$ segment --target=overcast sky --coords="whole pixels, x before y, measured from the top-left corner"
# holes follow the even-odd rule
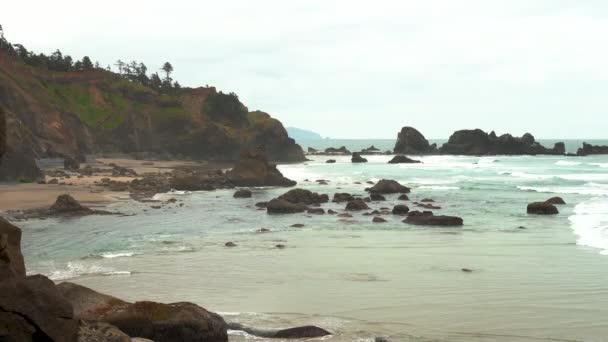
[[[285,125],[309,129],[333,138],[395,138],[400,126],[415,126],[429,138],[445,138],[456,129],[475,128],[520,134],[529,131],[538,138],[608,138],[608,1],[554,0],[336,1],[325,0],[187,1],[113,1],[97,2],[62,0],[46,1],[2,0],[0,19],[8,39],[35,50],[51,53],[56,48],[77,58],[87,55],[107,66],[118,59],[144,61],[151,70],[168,60],[175,66],[174,78],[186,86],[212,85],[227,92],[235,91],[250,110],[263,110],[280,119]]]

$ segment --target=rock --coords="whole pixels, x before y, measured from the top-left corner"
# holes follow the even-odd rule
[[[328,209],[327,213],[331,215],[337,214],[337,212],[331,209]]]
[[[106,323],[82,320],[79,325],[77,342],[132,342],[131,338],[116,327]]]
[[[283,249],[287,247],[286,246],[282,244],[279,244],[275,245],[275,248],[279,249]]]
[[[321,208],[311,208],[307,210],[308,215],[309,214],[313,214],[320,215],[325,214],[325,210]]]
[[[318,150],[314,148],[310,147],[309,148],[308,146],[307,151],[309,154],[313,154],[318,153]]]
[[[270,229],[266,228],[261,228],[259,229],[255,232],[262,233],[266,233],[271,231]]]
[[[69,194],[59,195],[56,201],[50,208],[50,212],[53,214],[87,214],[92,212],[91,209],[83,206],[70,195]]]
[[[583,147],[578,149],[577,154],[578,156],[582,156],[598,154],[608,154],[608,146],[606,146],[592,145],[585,142],[583,142]]]
[[[440,206],[436,206],[430,203],[417,203],[416,205],[419,207],[427,209],[433,209],[433,210],[437,209],[441,209],[441,207]]]
[[[256,207],[261,208],[266,208],[268,203],[269,202],[263,201],[261,202],[257,202],[255,205]]]
[[[365,190],[371,193],[388,194],[397,193],[409,193],[411,189],[393,180],[389,180],[383,179],[378,182],[372,187]]]
[[[0,182],[35,182],[44,179],[44,175],[37,165],[33,152],[26,149],[23,150],[19,149],[17,150],[7,145],[5,154],[0,157]]]
[[[115,177],[137,177],[137,173],[132,169],[130,169],[123,167],[115,165],[113,168],[112,172],[112,176]]]
[[[349,201],[346,206],[345,210],[354,211],[365,210],[370,208],[368,206],[363,200],[359,199],[356,199]]]
[[[407,126],[402,128],[397,137],[397,141],[394,148],[394,153],[399,154],[413,154],[417,155],[424,154],[431,154],[436,153],[436,144],[430,145],[428,141],[419,131],[412,127]]]
[[[409,208],[405,205],[395,205],[392,210],[392,214],[399,215],[405,215],[409,212]]]
[[[233,195],[234,198],[250,198],[252,197],[252,193],[250,190],[246,189],[238,189]]]
[[[281,214],[296,213],[303,212],[308,209],[304,204],[295,204],[282,199],[275,198],[268,202],[266,208],[268,214]]]
[[[71,157],[66,157],[64,160],[64,169],[69,170],[76,170],[80,169],[80,162],[75,159]]]
[[[419,212],[421,211],[413,211],[408,213],[408,215],[403,222],[416,225],[441,226],[462,226],[463,222],[462,218],[454,216],[436,215],[429,211]]]
[[[527,213],[529,214],[544,215],[549,215],[558,214],[559,212],[557,208],[553,204],[546,202],[534,202],[527,205]]]
[[[550,203],[556,205],[564,205],[567,203],[560,197],[553,197],[549,199],[545,202]]]
[[[225,247],[236,247],[237,245],[237,244],[231,241],[225,243]]]
[[[49,180],[47,184],[57,184],[59,183],[57,179],[54,178],[54,179]]]
[[[534,155],[538,154],[561,155],[565,152],[563,143],[556,143],[552,149],[546,148],[539,144],[531,134],[527,133],[520,137],[514,137],[509,134],[504,134],[498,137],[493,131],[489,134],[480,129],[472,130],[460,130],[453,133],[447,142],[439,149],[440,153],[447,154],[472,155]]]
[[[314,326],[305,326],[301,327],[297,327],[277,331],[274,335],[274,338],[293,339],[310,338],[314,338],[326,336],[331,335],[331,333],[321,328]]]
[[[301,228],[305,226],[304,224],[299,224],[300,223],[296,224],[293,224],[289,227],[297,228]]]
[[[0,280],[0,339],[4,341],[40,341],[71,342],[76,341],[79,323],[74,317],[72,306],[61,295],[52,281],[41,275],[28,276]]]
[[[421,163],[421,161],[411,159],[403,155],[396,155],[387,163],[391,164],[408,163]]]
[[[368,161],[366,158],[361,157],[360,153],[356,152],[352,154],[351,161],[353,163],[364,163]]]
[[[336,216],[340,217],[351,218],[354,216],[352,214],[346,213],[341,213]]]
[[[366,181],[367,184],[373,185],[376,184],[372,181]]]
[[[278,198],[289,202],[295,204],[304,204],[309,205],[316,204],[325,203],[329,201],[329,196],[325,194],[321,194],[304,189],[297,188],[291,190],[284,194]]]
[[[401,201],[405,200],[405,201],[410,199],[409,198],[406,194],[405,194],[403,194],[399,196],[398,199],[399,200],[403,200]]]
[[[330,154],[345,155],[349,155],[352,153],[344,146],[339,147],[341,148],[334,148],[332,147],[325,149],[325,154]]]
[[[332,202],[338,203],[352,201],[350,200],[354,200],[354,198],[351,194],[347,193],[335,193],[333,198]]]
[[[466,268],[462,268],[461,271],[466,273],[470,273],[474,271],[473,270]]]
[[[385,201],[386,199],[385,197],[377,193],[370,193],[370,197],[371,201]]]
[[[296,182],[284,177],[276,167],[277,165],[269,164],[264,153],[258,150],[241,153],[240,159],[233,169],[228,172],[226,176],[235,186],[284,186],[288,187],[295,186]]]
[[[433,199],[429,198],[425,198],[419,201],[421,202],[425,202],[430,203],[435,202]]]
[[[24,260],[20,247],[22,234],[21,229],[13,225],[0,216],[0,281],[17,276],[25,276],[26,274]]]
[[[100,293],[84,286],[68,282],[64,282],[56,285],[57,291],[71,304],[75,318],[94,318],[97,312],[101,312],[114,305],[124,305],[128,304],[127,302],[112,296]]]
[[[324,163],[336,163],[336,160],[334,159],[329,159]]]
[[[372,222],[377,223],[381,223],[386,222],[386,220],[380,217],[374,217],[372,220]]]

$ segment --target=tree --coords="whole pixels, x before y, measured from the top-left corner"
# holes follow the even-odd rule
[[[94,67],[92,62],[88,56],[84,56],[82,60],[82,69],[85,70],[92,70]]]
[[[174,81],[173,87],[178,90],[181,89],[181,85],[176,81],[175,83]]]
[[[117,60],[115,64],[118,68],[119,74],[122,74],[123,73],[123,69],[125,65],[125,64],[121,59]]]
[[[162,70],[166,73],[165,81],[166,80],[171,80],[170,75],[173,71],[174,70],[172,64],[168,62],[165,62],[161,69]]]
[[[150,77],[150,84],[153,88],[160,89],[162,85],[162,81],[159,76],[158,73],[153,73]]]
[[[4,32],[1,24],[0,26],[0,39],[4,40]]]
[[[78,71],[84,70],[83,64],[84,63],[80,61],[76,61],[74,64],[74,69]]]

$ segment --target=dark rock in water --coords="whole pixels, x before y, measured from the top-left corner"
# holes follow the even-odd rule
[[[387,163],[391,164],[408,163],[421,163],[421,161],[411,159],[403,155],[396,155]]]
[[[398,193],[409,193],[411,189],[393,180],[389,180],[383,179],[376,183],[373,187],[365,189],[367,191],[371,193],[387,194]]]
[[[583,142],[583,144],[582,148],[579,148],[577,152],[577,156],[582,156],[598,154],[608,154],[608,146],[603,146],[587,144],[588,143]]]
[[[546,202],[534,202],[527,205],[527,213],[530,214],[545,215],[549,215],[558,214],[559,212],[557,208],[553,204]]]
[[[382,223],[386,222],[386,220],[380,217],[374,217],[372,220],[372,222],[377,223]]]
[[[419,131],[412,127],[403,127],[398,134],[397,141],[394,148],[394,152],[398,154],[413,154],[417,155],[424,154],[431,154],[436,153],[436,144],[429,144],[428,140],[422,135]]]
[[[116,327],[106,323],[100,322],[81,320],[79,325],[77,342],[130,342],[134,341],[126,334]]]
[[[311,208],[307,210],[308,215],[309,214],[313,214],[320,215],[325,214],[325,210],[321,208]]]
[[[377,193],[370,193],[370,197],[371,201],[385,201],[386,199],[385,197]]]
[[[346,202],[353,200],[354,198],[351,194],[347,193],[335,193],[332,202],[333,202],[337,203]]]
[[[236,247],[237,245],[237,244],[231,241],[225,243],[225,247]]]
[[[234,198],[250,198],[252,197],[252,193],[250,190],[246,189],[239,189],[241,190],[237,190],[233,195]]]
[[[303,212],[308,209],[305,205],[301,204],[295,204],[282,199],[275,198],[268,202],[266,208],[268,214],[281,214],[296,213]]]
[[[334,148],[332,147],[325,149],[325,153],[328,154],[348,155],[349,155],[352,153],[344,146],[339,147],[341,148]]]
[[[376,184],[372,181],[368,181],[365,183],[372,185]]]
[[[292,339],[311,338],[321,337],[331,335],[331,333],[321,328],[314,326],[301,326],[303,327],[298,327],[281,330],[277,331],[274,335],[274,338]]]
[[[341,213],[336,216],[341,217],[349,218],[353,217],[353,215],[348,213]]]
[[[50,212],[54,214],[87,214],[91,212],[91,209],[83,206],[71,196],[67,194],[59,196],[54,204],[50,208]]]
[[[80,162],[77,160],[71,157],[66,157],[64,160],[64,169],[69,170],[78,170],[80,167]]]
[[[399,215],[405,215],[409,212],[409,208],[407,206],[403,205],[395,205],[392,210],[392,214]]]
[[[332,159],[328,159],[327,161],[326,159],[326,163],[336,163],[336,160]]]
[[[17,276],[25,276],[26,274],[24,260],[20,247],[22,234],[21,229],[13,225],[0,216],[0,281]]]
[[[399,200],[409,200],[409,197],[405,194],[403,194],[399,196],[398,199]]]
[[[233,169],[228,172],[226,176],[231,183],[237,186],[286,186],[288,187],[296,185],[296,182],[285,178],[275,166],[277,165],[269,164],[264,153],[258,150],[241,153],[240,159]]]
[[[437,209],[441,209],[441,207],[440,206],[436,206],[430,203],[417,203],[417,206],[422,208],[429,209],[433,209],[433,210]]]
[[[429,198],[425,198],[419,201],[422,202],[426,202],[430,203],[435,202],[433,199]]]
[[[463,222],[462,218],[454,216],[436,215],[429,211],[419,212],[421,211],[413,211],[408,213],[408,215],[403,222],[416,225],[439,226],[462,226]]]
[[[274,246],[276,247],[274,248],[282,249],[286,248],[286,246],[282,244],[278,244]]]
[[[356,152],[352,154],[351,161],[353,163],[364,163],[368,161],[366,158],[361,157],[360,153]]]
[[[304,189],[297,188],[291,190],[280,196],[278,198],[295,204],[299,203],[309,205],[316,204],[325,203],[329,201],[328,195],[324,194],[320,194]]]
[[[560,197],[553,197],[549,199],[545,202],[550,203],[556,205],[563,205],[567,203]]]
[[[375,337],[374,342],[389,342],[389,340],[387,338],[383,337]]]
[[[263,201],[261,202],[257,202],[255,205],[256,207],[261,208],[266,208],[268,203],[269,202]]]
[[[472,130],[460,130],[453,133],[445,144],[439,149],[440,153],[447,154],[478,155],[534,155],[538,154],[563,155],[565,151],[565,145],[562,143],[556,143],[552,149],[546,148],[538,143],[530,133],[526,133],[521,137],[514,137],[509,134],[504,134],[498,137],[493,131],[489,134],[480,129]]]
[[[360,199],[355,199],[348,202],[345,209],[351,211],[356,211],[369,209],[368,205],[362,200]]]
[[[74,317],[72,306],[61,295],[52,281],[41,275],[0,280],[0,334],[0,340],[7,341],[40,341],[71,342],[76,341],[79,323]]]
[[[289,227],[297,228],[301,228],[305,226],[304,224],[293,224]]]
[[[266,233],[271,231],[270,229],[266,228],[261,228],[257,230],[256,231],[256,232],[261,233]]]
[[[473,270],[466,268],[462,268],[461,271],[466,273],[470,273],[474,271]]]
[[[331,215],[337,214],[337,212],[331,209],[329,209],[328,208],[327,213]]]
[[[310,147],[308,147],[307,150],[307,152],[313,154],[318,152],[318,150],[314,148]]]

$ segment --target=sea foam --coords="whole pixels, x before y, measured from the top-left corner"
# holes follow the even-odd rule
[[[578,204],[574,209],[574,214],[569,217],[569,220],[574,233],[578,236],[577,245],[587,246],[600,249],[600,254],[608,255],[608,198],[595,198]]]

